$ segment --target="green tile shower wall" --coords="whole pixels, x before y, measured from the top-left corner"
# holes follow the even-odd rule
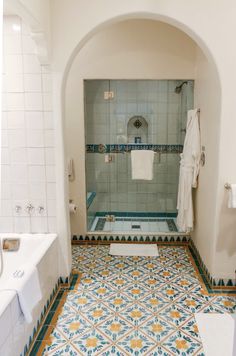
[[[181,81],[170,80],[160,81],[136,80],[138,81],[118,80],[111,81],[105,80],[85,81],[85,112],[86,142],[87,146],[103,143],[108,145],[127,144],[127,123],[132,116],[139,115],[143,116],[148,123],[148,143],[155,145],[174,145],[178,147],[182,147],[184,135],[180,130],[186,126],[187,110],[193,107],[193,82],[189,82],[182,94],[175,94],[174,89]],[[97,153],[86,153],[86,162],[87,191],[96,191],[96,196],[87,213],[91,217],[98,211],[117,211],[176,212],[176,207],[179,166],[179,153],[175,153],[161,153],[160,158],[156,155],[154,161],[154,179],[150,181],[132,181],[131,176],[131,165],[130,154],[123,154],[113,153],[113,162],[109,164],[105,163],[105,155]],[[114,100],[104,100],[104,91],[114,91]]]

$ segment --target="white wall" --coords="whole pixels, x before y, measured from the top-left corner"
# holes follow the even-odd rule
[[[216,194],[218,181],[219,151],[219,140],[220,132],[219,117],[221,109],[220,94],[220,85],[214,69],[198,47],[196,54],[196,67],[195,92],[195,106],[200,108],[200,119],[201,141],[201,145],[205,147],[206,162],[204,166],[200,168],[200,172],[198,182],[198,188],[194,195],[195,199],[195,228],[193,234],[193,240],[210,272],[213,273],[213,264],[215,239],[217,232],[217,225],[216,212],[217,196]]]
[[[161,20],[176,26],[186,32],[197,42],[207,55],[211,68],[218,71],[222,90],[220,98],[221,104],[220,117],[215,117],[215,123],[221,129],[219,142],[215,137],[217,144],[213,161],[217,160],[218,172],[214,172],[218,177],[218,181],[214,178],[214,189],[211,196],[216,196],[216,200],[211,198],[209,204],[205,205],[205,199],[199,199],[199,208],[202,212],[199,216],[207,215],[209,211],[213,211],[207,237],[208,242],[200,236],[206,222],[198,220],[201,228],[196,230],[195,241],[201,241],[201,248],[204,252],[211,245],[211,253],[206,253],[204,262],[217,277],[219,273],[233,277],[232,267],[235,262],[234,244],[227,238],[222,238],[229,235],[233,235],[235,217],[233,211],[229,212],[226,208],[222,209],[226,203],[223,199],[224,195],[224,181],[236,182],[236,166],[231,163],[230,159],[226,160],[230,153],[235,156],[236,150],[234,130],[235,125],[236,107],[234,107],[236,74],[235,66],[236,58],[236,50],[231,39],[236,30],[235,16],[236,12],[236,3],[232,0],[225,2],[218,0],[213,3],[202,0],[195,2],[184,0],[176,2],[169,0],[152,1],[138,0],[112,2],[104,0],[95,3],[91,0],[86,1],[80,0],[52,0],[53,67],[56,72],[66,75],[76,53],[94,33],[98,29],[106,26],[110,23],[127,18],[149,18]],[[212,175],[206,176],[202,181],[202,192],[208,192],[212,185]],[[64,84],[62,80],[61,85],[62,91],[58,90],[58,96],[64,97]],[[209,131],[208,138],[213,134]],[[65,203],[62,197],[61,204]],[[81,158],[82,168],[84,162]],[[205,88],[205,96],[208,94]],[[219,146],[219,154],[216,153]],[[211,254],[211,260],[207,260]],[[65,219],[65,224],[69,223]]]
[[[3,90],[2,124],[2,150],[1,160],[2,166],[1,193],[0,232],[56,232],[56,192],[54,146],[54,129],[53,125],[51,92],[52,90],[51,75],[49,66],[41,66],[35,52],[35,44],[31,37],[29,28],[17,16],[8,16],[4,18],[3,55]],[[35,207],[31,214],[26,211],[26,207],[30,202]],[[39,205],[44,208],[43,214],[38,211]],[[22,208],[18,214],[15,209],[17,205]],[[14,31],[13,25],[19,26],[19,31]]]
[[[73,234],[86,234],[85,198],[86,194],[85,190],[84,155],[84,137],[83,80],[88,78],[119,79],[190,79],[194,77],[195,73],[195,55],[196,45],[187,35],[171,26],[160,22],[144,20],[132,20],[118,23],[107,28],[92,37],[78,54],[74,61],[68,76],[66,91],[66,111],[65,115],[66,141],[66,146],[67,156],[73,158],[75,163],[75,173],[76,179],[70,185],[70,197],[79,206],[76,215],[71,215],[71,226]]]

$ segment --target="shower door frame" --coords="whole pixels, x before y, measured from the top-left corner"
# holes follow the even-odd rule
[[[190,234],[186,232],[172,231],[165,232],[161,231],[130,231],[132,230],[126,231],[102,230],[88,230],[88,209],[86,209],[86,226],[87,234],[90,235],[128,235],[132,236],[139,235],[146,235],[144,236],[151,235],[149,236],[155,235],[172,236],[180,235],[184,235],[188,236]],[[114,81],[149,81],[147,82],[156,81],[177,81],[174,79],[94,79],[88,78],[90,79],[84,79],[83,82],[84,97],[86,97],[85,88],[85,83],[89,81],[108,81],[108,92],[110,92],[110,83]],[[85,138],[85,156],[88,153],[86,148],[87,144],[86,137],[87,133],[86,118],[86,103],[85,99],[84,100],[84,116]],[[85,198],[87,203],[87,161],[85,158],[85,168],[86,190],[86,194]],[[110,100],[107,100],[107,103],[110,109]],[[194,83],[194,79],[189,79],[187,80]],[[109,113],[109,128],[110,126],[110,111]],[[103,155],[105,153],[99,153]],[[111,212],[111,209],[107,210]],[[114,155],[119,154],[118,152]],[[169,213],[164,213],[167,215]],[[174,144],[169,144],[172,145]],[[177,154],[179,153],[174,153]],[[178,186],[178,181],[177,184]]]

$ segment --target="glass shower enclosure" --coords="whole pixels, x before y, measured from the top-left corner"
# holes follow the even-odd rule
[[[177,232],[176,219],[177,212],[176,207],[178,186],[180,154],[183,148],[187,116],[187,111],[193,108],[193,80],[84,80],[85,113],[86,157],[87,218],[87,231],[96,231],[122,233],[144,233]],[[152,180],[132,180],[131,169],[131,150],[142,149],[155,151]]]

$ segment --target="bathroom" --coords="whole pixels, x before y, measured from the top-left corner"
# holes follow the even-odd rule
[[[228,191],[223,185],[236,182],[236,171],[234,165],[224,157],[235,152],[233,91],[236,73],[231,69],[236,58],[236,50],[227,39],[231,36],[234,23],[235,5],[217,4],[214,9],[202,1],[191,5],[185,0],[179,5],[160,0],[152,6],[144,1],[114,4],[105,1],[101,7],[90,2],[42,1],[6,1],[4,5],[3,36],[3,89],[1,131],[1,238],[17,238],[22,235],[22,246],[29,245],[30,256],[37,238],[44,258],[33,254],[39,270],[43,296],[35,311],[34,321],[26,326],[22,320],[12,322],[12,313],[16,300],[3,313],[6,331],[0,340],[0,352],[7,355],[48,353],[52,355],[61,349],[62,354],[90,354],[84,346],[89,339],[91,352],[95,337],[88,328],[97,320],[88,317],[97,296],[85,293],[86,281],[79,283],[78,274],[97,268],[98,280],[94,280],[88,290],[102,281],[101,269],[105,274],[108,260],[108,241],[127,242],[153,242],[158,245],[162,260],[170,256],[169,273],[173,274],[175,254],[182,262],[187,259],[184,250],[188,248],[200,269],[199,274],[208,277],[208,297],[199,296],[199,310],[214,310],[219,313],[235,312],[235,271],[236,249],[235,231],[236,223],[234,210],[227,207]],[[198,114],[201,136],[201,150],[205,157],[205,164],[200,167],[197,189],[193,189],[194,209],[194,229],[190,233],[178,230],[176,225],[179,164],[179,155],[183,147],[188,109],[201,109]],[[154,151],[153,181],[137,183],[131,180],[131,156],[129,146],[149,144]],[[177,331],[168,322],[165,313],[160,311],[160,320],[169,331],[165,340],[150,336],[144,326],[140,327],[140,337],[133,344],[137,354],[151,354],[155,351],[176,354],[167,342]],[[104,288],[111,291],[99,306],[107,316],[99,331],[104,337],[104,345],[92,352],[111,352],[108,340],[112,339],[111,335],[106,338],[105,326],[113,317],[107,301],[114,291],[114,283],[109,276]],[[192,338],[187,326],[192,320],[194,311],[189,308],[189,318],[181,328],[181,334],[190,337],[193,349],[204,355],[197,334]],[[91,305],[82,313],[66,288],[70,284],[77,298],[83,288],[82,298],[91,296]],[[181,309],[184,305],[183,289],[176,274],[170,284],[179,293],[173,304]],[[125,335],[116,342],[120,353],[131,354]],[[189,271],[192,286],[197,289],[194,271],[189,263],[184,273]],[[120,272],[130,289],[132,270]],[[81,335],[79,330],[65,331],[69,322],[72,330],[79,321],[84,325]],[[66,321],[62,326],[59,311],[64,310]],[[137,119],[142,125],[133,133],[133,124]],[[160,265],[156,265],[162,284],[167,277],[161,275]],[[135,299],[120,291],[122,295],[135,305]],[[142,299],[146,301],[145,286],[138,283],[143,292]],[[225,20],[223,29],[217,26],[223,15]],[[147,321],[152,317],[147,308],[145,312]],[[141,339],[146,349],[140,351],[139,343]],[[69,212],[69,201],[77,208]],[[221,293],[218,297],[212,286],[216,286]],[[61,347],[56,341],[56,331],[60,337]],[[132,336],[131,320],[126,320]],[[143,263],[143,278],[148,275]],[[100,266],[90,266],[100,259]],[[162,296],[168,309],[167,296]],[[2,254],[11,258],[10,251]],[[224,309],[222,302],[231,305]],[[85,324],[78,316],[84,315]],[[106,92],[113,97],[105,99]],[[100,153],[90,151],[100,148]],[[125,258],[118,258],[120,265]],[[51,338],[52,344],[46,342]]]

